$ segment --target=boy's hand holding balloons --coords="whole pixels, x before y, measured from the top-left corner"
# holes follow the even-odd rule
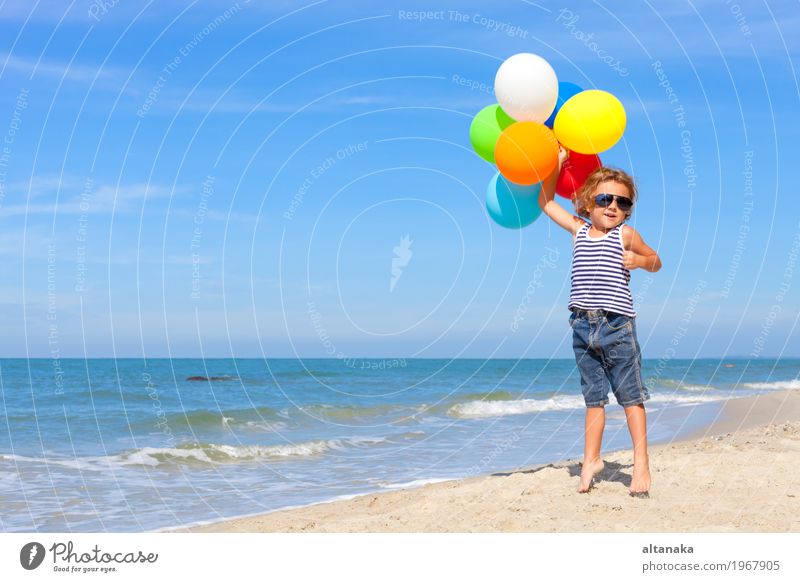
[[[602,165],[597,154],[610,148],[623,136],[626,123],[625,111],[619,100],[609,93],[598,90],[585,91],[573,83],[558,82],[555,72],[544,58],[530,53],[520,53],[509,58],[500,66],[495,79],[495,93],[499,103],[487,106],[476,115],[470,127],[470,140],[475,150],[482,158],[497,165],[499,171],[490,182],[487,193],[487,211],[499,225],[509,228],[521,228],[533,222],[540,214],[537,198],[542,182],[559,167],[559,146],[571,151],[563,161],[556,187],[557,194],[570,199],[592,171]]]

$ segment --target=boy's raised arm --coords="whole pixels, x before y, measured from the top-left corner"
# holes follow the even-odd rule
[[[558,165],[555,171],[543,182],[538,201],[542,211],[561,227],[574,235],[581,223],[575,216],[562,207],[559,203],[555,201],[555,186],[563,164],[568,156],[568,152],[563,148],[559,146],[559,156]]]

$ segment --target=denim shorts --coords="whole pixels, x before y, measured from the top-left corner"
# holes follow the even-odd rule
[[[626,407],[642,403],[650,398],[649,392],[642,382],[641,373],[641,352],[637,337],[634,318],[623,314],[600,309],[596,310],[573,310],[569,320],[573,331],[573,347],[581,379],[582,392],[587,407],[595,407],[604,406],[609,403],[608,390],[610,386],[619,405]]]

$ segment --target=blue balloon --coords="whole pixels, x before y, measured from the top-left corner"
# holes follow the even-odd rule
[[[541,213],[541,209],[538,203],[539,194],[541,187],[541,183],[528,186],[515,184],[506,180],[501,174],[497,173],[490,182],[487,189],[486,204],[488,213],[495,222],[501,226],[512,229],[518,229],[528,225],[535,221]]]
[[[543,123],[548,127],[552,129],[554,124],[555,118],[558,112],[565,102],[575,95],[583,91],[583,89],[574,83],[568,82],[559,82],[558,87],[558,96],[555,108],[548,119]]]

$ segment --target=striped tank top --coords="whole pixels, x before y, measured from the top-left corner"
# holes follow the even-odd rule
[[[591,224],[585,223],[577,232],[574,239],[571,276],[571,290],[568,308],[576,307],[586,309],[604,309],[634,317],[636,316],[629,285],[630,281],[630,271],[623,266],[622,259],[624,248],[622,233],[622,223],[600,238],[590,237],[588,233]]]

